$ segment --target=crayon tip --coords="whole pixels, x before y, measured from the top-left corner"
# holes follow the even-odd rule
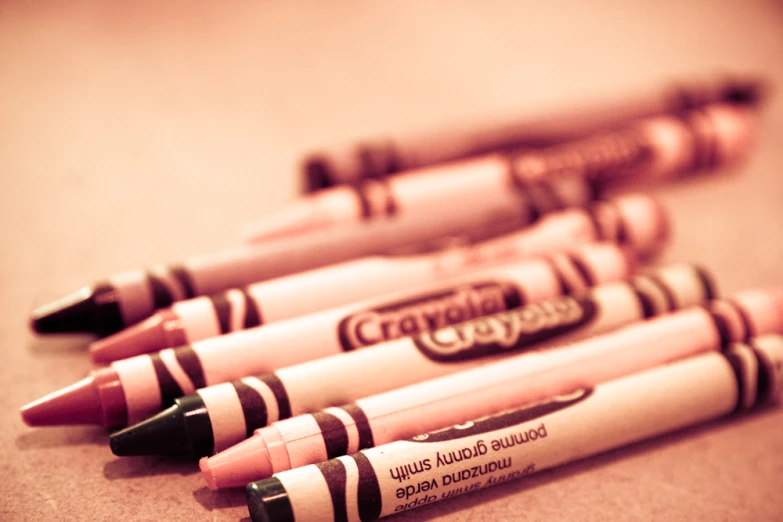
[[[123,317],[119,307],[117,291],[109,284],[103,283],[92,287],[85,287],[72,294],[41,307],[33,311],[31,319],[31,329],[40,334],[81,333],[90,333],[102,336],[119,331],[125,326]]]
[[[118,456],[171,455],[188,455],[189,449],[184,416],[179,406],[175,405],[139,423],[112,434],[109,439],[111,451]]]
[[[43,306],[33,311],[31,319],[31,329],[40,334],[75,333],[93,333],[91,318],[94,306],[92,289],[87,286],[70,295]]]
[[[306,187],[306,192],[313,192],[330,187],[334,185],[328,164],[328,159],[322,156],[312,156],[305,161],[304,168]]]
[[[159,313],[139,323],[133,325],[107,337],[91,343],[88,349],[94,363],[107,363],[134,356],[159,351],[166,348],[173,347],[169,340],[178,337],[182,339],[181,344],[186,344],[183,327],[177,317],[175,321],[165,321],[163,314]]]
[[[201,459],[199,465],[203,477],[209,488],[213,490],[225,488],[243,487],[251,481],[258,480],[272,476],[274,472],[268,449],[264,438],[256,434],[249,438],[211,457]]]
[[[761,78],[753,78],[755,79],[737,80],[729,80],[725,86],[722,97],[724,102],[750,106],[759,106],[768,98],[771,90],[771,86],[769,82]]]
[[[92,424],[102,424],[102,416],[101,404],[93,377],[88,377],[70,386],[45,396],[24,406],[21,410],[22,419],[28,426],[42,426]]]
[[[262,481],[252,482],[246,486],[246,497],[249,512],[252,522],[291,521],[295,521],[292,507],[287,492],[279,479],[273,477]]]

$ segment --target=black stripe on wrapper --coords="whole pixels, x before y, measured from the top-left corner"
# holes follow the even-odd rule
[[[371,202],[366,191],[366,186],[365,182],[359,181],[352,185],[360,207],[360,215],[362,220],[369,220],[372,216],[372,207]]]
[[[253,482],[247,485],[246,490],[246,497],[249,513],[253,522],[295,522],[293,511],[287,492],[279,479],[273,476],[263,481]]]
[[[736,300],[728,298],[724,301],[733,308],[738,315],[743,326],[744,334],[743,342],[748,342],[751,338],[756,336],[755,330],[752,325],[752,323],[745,310]]]
[[[556,263],[552,258],[547,256],[542,259],[550,266],[550,267],[553,272],[558,283],[560,295],[566,296],[571,294],[569,287],[565,278]]]
[[[192,347],[188,345],[174,349],[175,358],[192,383],[195,389],[203,388],[207,386],[202,365],[198,356]]]
[[[732,413],[736,414],[743,410],[743,406],[745,402],[746,381],[743,370],[743,362],[740,357],[733,353],[729,352],[725,352],[723,355],[731,367],[736,378],[737,394],[737,399],[735,407]]]
[[[359,450],[373,447],[375,444],[372,430],[370,426],[369,421],[365,413],[361,408],[361,407],[354,403],[342,406],[341,409],[350,415],[354,421],[359,435]]]
[[[595,285],[595,278],[590,269],[584,261],[577,256],[571,254],[567,254],[568,259],[576,269],[583,279],[587,286],[591,286]]]
[[[154,354],[150,356],[156,376],[160,390],[162,407],[166,408],[174,404],[174,399],[178,398],[183,396],[183,392],[179,385],[170,373],[165,364],[162,360],[159,354]]]
[[[312,416],[315,421],[318,425],[322,435],[328,459],[332,459],[338,456],[346,455],[348,451],[348,435],[346,427],[340,419],[333,415],[325,412],[315,412]]]
[[[605,203],[613,209],[617,217],[616,226],[617,224],[616,234],[616,238],[615,240],[618,244],[623,245],[630,243],[628,231],[628,225],[620,208],[614,201],[605,201]]]
[[[369,460],[361,451],[351,456],[355,462],[359,472],[357,497],[360,520],[365,521],[374,520],[379,518],[382,510],[382,497],[378,479],[374,469]]]
[[[263,322],[262,316],[261,312],[252,296],[249,293],[246,288],[242,288],[245,304],[244,329],[260,326]]]
[[[361,166],[361,170],[358,174],[358,180],[371,179],[383,180],[390,174],[404,170],[395,146],[391,141],[384,140],[359,144],[355,149],[355,153]],[[332,180],[332,184],[336,184],[340,182],[339,178],[338,180]]]
[[[656,275],[654,274],[650,274],[646,276],[662,293],[666,301],[667,310],[672,311],[676,309],[677,305],[676,300],[669,286]],[[703,280],[699,279],[703,284]]]
[[[147,279],[152,292],[153,301],[155,309],[167,308],[174,302],[174,298],[165,284],[160,278],[153,274],[148,272],[147,274]]]
[[[640,307],[642,311],[643,318],[646,319],[653,317],[655,314],[655,307],[653,302],[648,295],[643,292],[634,282],[630,282],[631,289],[632,289],[638,301]]]
[[[712,321],[719,338],[720,346],[725,349],[732,341],[731,332],[730,328],[725,319],[721,316],[710,311],[708,307],[704,306],[701,306],[708,314]]]
[[[770,401],[775,391],[774,381],[776,372],[773,364],[764,352],[760,350],[754,345],[750,344],[754,354],[758,362],[757,385],[757,390],[756,405],[763,405]]]
[[[267,426],[268,422],[268,413],[265,401],[257,390],[241,381],[235,381],[232,384],[237,394],[243,413],[246,429],[246,437],[249,438],[256,429]]]
[[[346,488],[347,474],[345,467],[340,460],[332,460],[315,464],[323,476],[328,487],[332,501],[334,522],[347,522]]]
[[[167,269],[177,279],[183,290],[186,299],[190,299],[198,295],[190,275],[186,268],[179,266],[172,266]]]
[[[209,296],[211,302],[219,325],[221,334],[225,334],[231,332],[231,311],[232,307],[231,303],[226,297],[225,293],[220,293]]]
[[[280,379],[273,372],[256,377],[261,381],[271,390],[274,395],[277,402],[278,410],[278,420],[286,419],[291,417],[291,408],[289,399],[284,385]]]
[[[718,293],[715,283],[711,275],[703,267],[696,266],[695,269],[698,276],[702,284],[705,294],[705,300],[712,300],[717,297]]]

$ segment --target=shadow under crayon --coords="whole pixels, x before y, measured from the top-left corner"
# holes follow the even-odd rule
[[[66,446],[75,446],[92,444],[104,446],[108,444],[108,440],[109,434],[101,428],[97,427],[73,426],[65,427],[49,427],[36,429],[18,436],[15,441],[17,449],[24,451],[35,449],[39,449],[54,448]]]
[[[471,509],[478,502],[488,502],[509,496],[523,494],[538,487],[585,473],[620,460],[662,448],[668,444],[672,444],[692,438],[709,431],[715,432],[728,428],[735,423],[749,420],[747,415],[739,415],[734,417],[717,419],[645,440],[556,467],[538,472],[528,476],[466,494],[454,497],[442,502],[416,508],[410,514],[414,520],[427,520],[437,517],[449,516],[463,510]],[[752,414],[752,419],[774,413],[776,407],[767,406]],[[406,513],[401,513],[398,520],[406,520]]]
[[[179,460],[170,458],[155,456],[145,456],[141,457],[121,457],[109,462],[104,465],[103,473],[105,478],[109,480],[117,480],[138,478],[152,476],[177,474],[183,476],[188,476],[199,472],[199,468],[197,463],[191,460]]]
[[[80,352],[87,353],[88,344],[96,340],[95,336],[87,334],[62,334],[64,335],[46,336],[35,336],[29,339],[27,346],[29,352],[35,355],[49,355]]]
[[[234,508],[246,505],[245,488],[233,488],[216,491],[211,490],[205,486],[193,492],[193,496],[198,503],[208,511],[212,511],[218,509]]]

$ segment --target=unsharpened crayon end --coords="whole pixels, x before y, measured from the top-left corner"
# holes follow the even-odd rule
[[[112,434],[109,439],[110,449],[116,456],[168,455],[175,456],[188,456],[191,452],[184,421],[182,410],[175,405],[143,421]]]
[[[28,426],[44,426],[94,424],[101,425],[103,416],[100,401],[93,377],[88,377],[68,387],[43,397],[24,406],[21,410],[22,419]]]
[[[34,310],[31,317],[31,329],[40,334],[82,333],[94,333],[92,317],[95,305],[93,299],[93,292],[91,288],[85,287],[72,294]]]
[[[294,522],[294,517],[292,508],[288,494],[281,482],[276,476],[262,481],[252,482],[246,486],[246,496],[250,517],[253,522]]]

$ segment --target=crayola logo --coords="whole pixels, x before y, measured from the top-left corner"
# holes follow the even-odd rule
[[[461,285],[448,291],[422,295],[415,298],[356,313],[342,319],[338,326],[338,336],[343,349],[348,351],[407,336],[415,335],[465,321],[518,307],[523,303],[523,297],[517,285],[505,282],[485,282],[483,283]]]
[[[579,299],[569,296],[559,298],[541,303],[531,304],[515,310],[508,311],[423,333],[413,339],[418,348],[430,359],[447,362],[471,359],[524,348],[533,344],[565,334],[587,323],[596,315],[597,307],[590,299]]]
[[[649,146],[635,128],[630,130],[615,132],[596,136],[562,146],[554,146],[537,153],[524,153],[515,160],[514,167],[515,175],[525,180],[538,179],[574,172],[580,176],[593,176],[635,167],[648,159],[652,155]]]

